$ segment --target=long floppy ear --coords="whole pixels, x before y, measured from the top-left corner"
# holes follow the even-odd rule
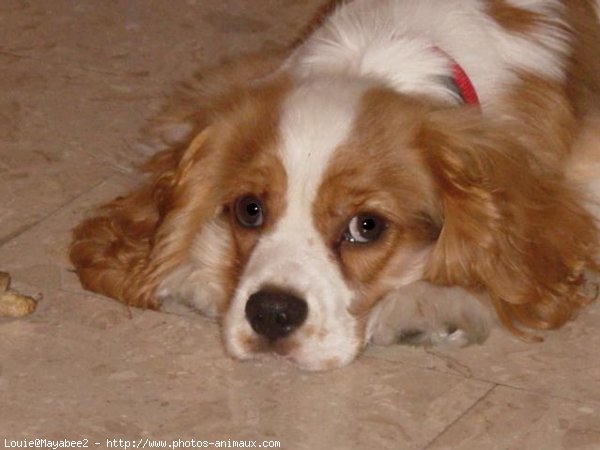
[[[145,186],[123,197],[119,197],[101,208],[96,216],[85,221],[75,228],[70,253],[70,258],[84,287],[88,289],[114,298],[131,305],[156,309],[160,306],[154,297],[154,290],[167,273],[183,261],[186,252],[204,220],[214,214],[215,208],[211,185],[211,154],[206,141],[211,129],[204,129],[186,148],[178,147],[158,154],[146,164],[146,169],[151,172],[151,179]]]
[[[156,308],[160,306],[153,292],[163,278],[185,258],[188,249],[202,222],[215,213],[211,175],[217,172],[210,167],[215,161],[207,141],[214,116],[233,105],[252,82],[269,76],[281,63],[284,54],[273,53],[243,57],[224,64],[179,86],[172,99],[144,133],[143,144],[154,152],[161,150],[144,167],[150,174],[150,181],[140,189],[118,198],[101,208],[96,216],[85,221],[75,228],[70,253],[70,258],[85,288],[101,293],[135,306]]]
[[[418,135],[418,145],[423,149],[425,161],[431,172],[440,197],[442,230],[426,268],[426,276],[433,284],[458,285],[485,289],[489,294],[501,321],[514,333],[524,338],[533,338],[518,325],[540,329],[559,327],[572,317],[578,308],[590,300],[585,293],[585,270],[594,269],[598,235],[595,222],[583,207],[580,197],[567,183],[560,172],[536,163],[535,156],[499,130],[494,131],[475,115],[466,117],[456,113],[436,112]]]

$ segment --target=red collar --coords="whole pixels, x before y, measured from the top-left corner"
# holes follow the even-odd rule
[[[470,79],[462,67],[454,60],[452,60],[452,65],[453,77],[454,81],[463,100],[465,104],[472,105],[478,105],[480,104],[478,95]]]
[[[449,55],[438,47],[434,47],[436,51],[442,54],[448,58],[451,64],[452,74],[452,80],[456,88],[457,93],[465,104],[479,106],[480,104],[479,98],[477,92],[468,75],[459,63]]]

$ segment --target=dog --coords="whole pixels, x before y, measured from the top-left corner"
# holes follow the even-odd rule
[[[369,342],[459,346],[483,342],[496,322],[525,340],[539,339],[534,330],[560,328],[595,297],[594,274],[597,270],[600,179],[600,1],[584,0],[338,0],[325,4],[289,51],[240,58],[184,85],[152,125],[147,144],[155,153],[144,167],[149,178],[140,188],[110,202],[76,228],[69,256],[84,287],[134,306],[176,312],[197,312],[219,320],[227,353],[241,360],[276,354],[308,371],[338,368],[354,360]]]

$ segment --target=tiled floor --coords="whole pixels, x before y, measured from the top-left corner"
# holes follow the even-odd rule
[[[106,439],[195,439],[280,440],[284,449],[504,449],[551,450],[600,449],[600,303],[591,307],[574,323],[548,336],[544,344],[525,344],[497,330],[485,346],[453,352],[395,347],[369,349],[363,357],[344,369],[318,374],[305,373],[279,362],[238,363],[224,355],[215,325],[203,319],[130,309],[82,290],[69,268],[65,253],[70,231],[89,207],[110,198],[137,179],[130,167],[142,157],[135,146],[137,131],[161,104],[161,93],[199,68],[212,65],[224,56],[288,43],[320,0],[0,0],[0,269],[11,272],[17,288],[32,294],[41,293],[44,297],[34,315],[20,320],[0,319],[0,445],[27,438],[88,439],[90,448],[106,448]]]

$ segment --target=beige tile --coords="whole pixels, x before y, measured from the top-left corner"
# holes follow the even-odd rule
[[[0,394],[3,399],[0,415],[0,435],[15,438],[40,436],[57,437],[63,435],[101,439],[108,437],[135,439],[150,436],[162,439],[201,437],[208,439],[278,439],[289,449],[342,448],[386,448],[419,449],[458,418],[491,388],[491,384],[370,358],[361,359],[346,369],[318,374],[301,372],[282,361],[236,362],[224,355],[217,326],[205,320],[139,310],[129,310],[118,303],[92,297],[55,291],[46,297],[35,314],[22,321],[0,321],[0,340],[4,343],[0,374]]]
[[[30,152],[26,151],[22,152],[20,146],[14,145],[0,146],[0,210],[0,245],[8,241],[31,227],[60,207],[68,203],[115,172],[107,165],[93,160],[83,155],[75,155],[63,149],[59,149],[56,156],[40,147],[38,143],[30,146],[39,150]]]
[[[111,177],[72,203],[60,209],[43,221],[0,247],[0,269],[10,272],[15,283],[26,283],[43,294],[58,289],[64,289],[78,292],[82,292],[77,278],[71,271],[71,266],[68,260],[68,250],[71,240],[71,230],[95,207],[115,197],[140,182],[142,178],[134,174],[128,175],[117,174]]]
[[[581,403],[547,397],[508,388],[498,387],[482,400],[470,411],[439,437],[426,450],[467,450],[474,449],[497,450],[597,450],[600,446],[600,404]]]
[[[600,326],[600,303],[596,302],[581,313],[577,320],[568,324],[563,329],[546,333],[544,343],[532,344],[522,342],[500,329],[494,331],[490,339],[482,345],[456,350],[443,350],[400,347],[375,347],[368,350],[370,355],[392,361],[400,361],[417,366],[461,375],[549,395],[581,401],[592,401],[600,404],[600,356],[598,352],[600,345],[600,336],[597,331]]]

